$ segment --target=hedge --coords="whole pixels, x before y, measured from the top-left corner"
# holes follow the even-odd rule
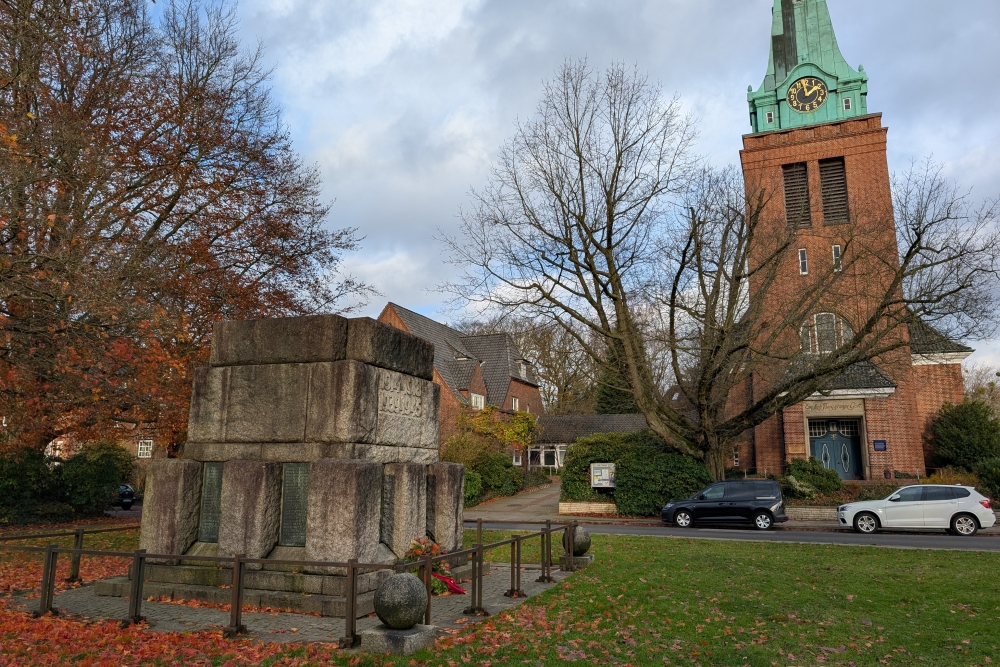
[[[125,449],[116,444],[104,442],[85,445],[81,451],[64,461],[46,458],[42,452],[30,449],[19,449],[0,454],[0,525],[6,525],[70,519],[75,517],[98,515],[106,509],[119,484],[130,481],[134,471],[134,459]]]
[[[562,496],[565,501],[614,500],[620,514],[634,516],[657,515],[667,501],[688,497],[712,483],[713,479],[704,466],[693,459],[668,449],[664,442],[649,431],[624,434],[619,433],[597,434],[579,439],[567,452],[562,475]],[[589,469],[591,463],[614,463],[616,467],[616,487],[606,492],[596,491],[590,487]]]

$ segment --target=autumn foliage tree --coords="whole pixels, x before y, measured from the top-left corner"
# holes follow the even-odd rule
[[[319,173],[301,163],[269,92],[261,50],[244,50],[237,40],[234,8],[190,0],[168,3],[154,22],[144,2],[131,0],[1,0],[0,5],[0,413],[6,417],[7,441],[40,448],[62,433],[95,438],[122,424],[155,426],[169,443],[183,442],[192,366],[204,359],[212,324],[220,319],[345,310],[370,294],[370,287],[336,272],[343,253],[358,248],[356,229],[326,230],[329,205],[321,201]]]

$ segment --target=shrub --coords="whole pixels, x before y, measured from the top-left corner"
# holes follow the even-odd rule
[[[713,480],[705,467],[689,457],[675,453],[661,453],[651,457],[644,456],[639,452],[624,457],[616,463],[616,481],[615,498],[619,514],[631,516],[657,516],[666,502],[688,497],[710,484]]]
[[[790,463],[785,476],[794,476],[796,480],[820,493],[829,493],[841,490],[843,486],[842,480],[834,470],[824,468],[820,461],[812,457],[806,460],[796,459]]]
[[[59,500],[55,477],[52,472],[44,455],[41,451],[30,449],[17,449],[0,455],[0,525],[22,523],[37,514],[38,508],[44,504],[49,505]],[[49,507],[58,514],[71,512],[69,507],[57,502],[60,507]]]
[[[483,493],[488,495],[495,496],[505,496],[514,495],[522,488],[523,476],[523,471],[514,467],[510,456],[505,453],[498,453],[494,454],[482,453],[473,464],[473,470],[481,476]]]
[[[564,500],[583,501],[598,499],[615,501],[620,514],[639,516],[656,515],[667,501],[689,496],[712,482],[712,478],[702,464],[668,449],[664,442],[649,431],[627,434],[598,434],[580,439],[568,449],[562,475],[562,495]],[[591,463],[616,463],[616,487],[609,493],[599,493],[590,487],[589,470]]]
[[[980,485],[978,490],[992,499],[1000,500],[1000,457],[981,461],[976,467],[976,473],[978,474]]]
[[[77,512],[84,514],[99,514],[107,507],[112,495],[121,483],[132,480],[134,465],[134,459],[129,452],[117,444],[108,442],[86,444],[81,451],[67,460],[60,468],[62,484],[67,501]]]
[[[795,476],[790,474],[778,478],[781,488],[783,496],[787,499],[802,499],[806,500],[811,499],[816,496],[817,492],[815,488],[800,480]]]
[[[976,486],[980,484],[980,480],[976,474],[971,472],[950,467],[946,467],[939,470],[934,474],[922,480],[922,483],[933,484],[942,484],[953,485],[958,484],[968,486]]]
[[[482,494],[482,479],[479,474],[466,468],[465,472],[464,489],[464,503],[466,507],[474,506],[478,501]]]
[[[990,405],[977,401],[966,401],[958,405],[944,404],[931,426],[931,444],[938,463],[943,466],[957,466],[971,471],[982,461],[1000,457],[1000,423],[994,418]]]

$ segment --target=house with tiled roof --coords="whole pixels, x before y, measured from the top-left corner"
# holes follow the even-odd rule
[[[508,334],[469,335],[394,303],[388,303],[379,316],[379,321],[434,343],[434,382],[441,386],[440,414],[442,441],[451,435],[459,411],[466,407],[479,409],[492,404],[507,412],[523,411],[540,415],[545,413],[537,380],[530,361],[524,358]]]

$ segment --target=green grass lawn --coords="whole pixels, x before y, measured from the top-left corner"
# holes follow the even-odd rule
[[[446,651],[428,663],[467,658],[473,663],[551,665],[571,664],[696,665],[985,665],[1000,659],[1000,554],[712,541],[647,537],[594,535],[595,564],[509,615],[503,615],[480,630],[475,641]]]

